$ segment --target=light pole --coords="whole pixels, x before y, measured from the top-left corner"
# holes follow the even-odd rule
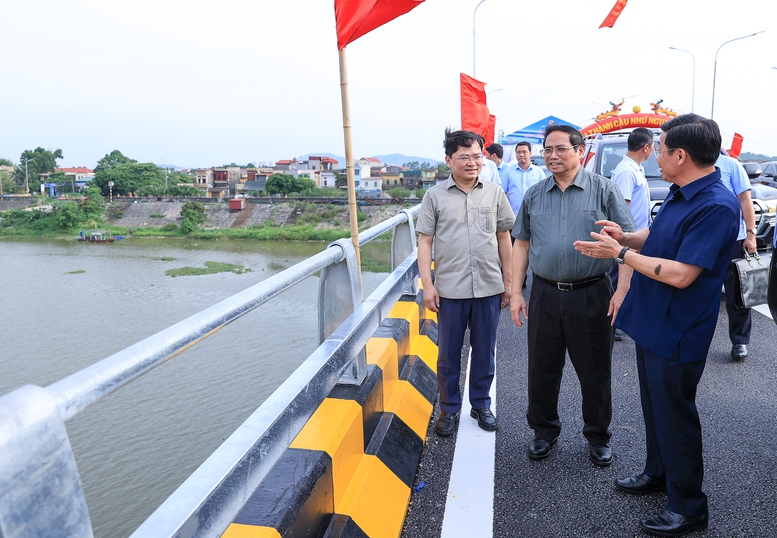
[[[28,164],[29,160],[28,158],[25,162],[25,184],[26,194],[29,194],[28,177]]]
[[[476,36],[476,27],[475,22],[477,9],[479,8],[481,4],[487,0],[481,0],[477,5],[474,10],[473,15],[473,78],[476,78],[476,57],[475,53],[476,47],[475,48]]]
[[[691,112],[694,113],[695,90],[695,57],[690,51],[673,47],[668,47],[672,50],[680,51],[685,52],[691,55],[693,60],[692,91],[692,107]]]
[[[740,40],[746,38],[754,36],[766,31],[764,30],[755,33],[732,39],[723,43],[717,50],[715,55],[714,68],[713,78],[712,101],[711,112],[710,119],[713,119],[714,115],[715,89],[716,81],[717,57],[718,53],[723,46],[734,41]]]

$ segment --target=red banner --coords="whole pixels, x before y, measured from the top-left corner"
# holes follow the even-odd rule
[[[738,158],[741,152],[743,141],[743,136],[738,133],[734,133],[731,149],[728,150],[728,154],[733,158]]]
[[[487,139],[486,145],[489,145],[488,139],[489,127],[491,115],[487,106],[486,101],[485,83],[471,77],[461,72],[460,77],[461,107],[461,129],[474,132],[482,136]],[[494,126],[491,126],[491,132],[490,137],[493,142],[494,135]]]
[[[423,0],[335,0],[335,12],[338,42],[338,50],[342,50],[345,46],[371,31],[417,7]]]
[[[612,28],[623,10],[627,3],[627,0],[618,0],[614,6],[611,10],[608,15],[599,27],[600,28],[609,27],[607,28]]]
[[[615,115],[585,127],[581,129],[582,136],[587,136],[591,134],[611,132],[623,129],[640,127],[651,128],[658,128],[664,123],[669,121],[674,118],[666,115],[642,113],[643,114],[633,114]]]

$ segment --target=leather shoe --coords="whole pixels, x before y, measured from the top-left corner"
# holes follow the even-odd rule
[[[614,340],[617,341],[622,341],[624,336],[624,334],[620,329],[616,329],[614,333]]]
[[[456,426],[458,422],[458,413],[441,412],[440,416],[435,426],[435,431],[438,436],[447,437],[456,432]]]
[[[744,344],[736,344],[732,346],[731,354],[731,358],[737,361],[742,360],[746,358],[748,354],[747,346]]]
[[[478,425],[480,428],[486,431],[495,431],[498,427],[497,420],[489,408],[481,409],[476,409],[472,408],[470,413],[471,417],[477,419]]]
[[[591,462],[600,467],[604,467],[609,466],[612,462],[612,452],[610,446],[605,444],[606,445],[591,445],[589,454]]]
[[[662,536],[679,536],[697,530],[707,529],[708,523],[708,512],[697,516],[686,516],[675,513],[667,509],[662,513],[652,517],[641,520],[640,525],[642,529],[651,534]]]
[[[637,474],[639,475],[614,480],[616,487],[620,490],[632,494],[643,494],[658,491],[662,491],[666,489],[665,479],[649,477],[643,473]]]
[[[545,458],[549,455],[551,448],[557,443],[557,438],[550,441],[543,439],[533,439],[529,445],[528,450],[528,457],[533,460],[540,460]]]

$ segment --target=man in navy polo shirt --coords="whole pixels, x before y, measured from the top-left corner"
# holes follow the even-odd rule
[[[720,171],[715,168],[721,142],[720,130],[715,122],[694,114],[684,114],[664,124],[656,156],[664,178],[674,184],[650,228],[624,234],[617,224],[607,221],[597,222],[604,227],[601,234],[593,233],[594,242],[576,242],[575,249],[594,258],[612,258],[635,269],[630,290],[614,324],[635,340],[642,406],[646,430],[646,464],[642,473],[615,481],[617,488],[628,493],[639,494],[666,489],[668,502],[665,512],[639,521],[643,531],[664,536],[678,536],[708,526],[707,496],[702,491],[703,472],[702,435],[695,397],[715,328],[720,304],[720,291],[739,227],[740,205],[737,199],[720,181]]]

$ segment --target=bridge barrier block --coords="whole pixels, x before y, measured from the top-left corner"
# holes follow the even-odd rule
[[[412,487],[413,482],[423,447],[423,438],[416,433],[397,416],[392,413],[384,413],[375,434],[365,452],[370,455],[375,455],[398,477],[409,487]]]
[[[410,497],[411,489],[398,477],[376,456],[366,455],[362,460],[353,482],[347,492],[344,501],[338,508],[338,513],[349,515],[364,532],[372,538],[396,538],[400,535]]]
[[[326,398],[322,403],[291,444],[291,448],[325,451],[331,458],[335,505],[339,504],[355,473],[365,449],[363,428],[362,409],[358,403],[352,400]]]
[[[385,410],[390,397],[398,380],[399,370],[398,366],[399,360],[396,341],[392,338],[378,338],[372,337],[365,346],[367,363],[375,365],[382,370],[383,388],[383,407]]]
[[[362,410],[364,437],[364,447],[367,446],[381,418],[384,409],[383,388],[383,371],[374,364],[369,364],[364,382],[360,385],[337,385],[330,393],[328,397],[347,400],[353,400],[361,406]]]
[[[322,538],[369,538],[367,534],[362,531],[354,521],[348,516],[336,514],[332,518],[330,524]]]
[[[246,534],[249,530],[244,527],[267,527],[275,530],[281,537],[294,536],[318,536],[323,533],[334,511],[334,490],[332,470],[332,459],[326,452],[319,450],[304,450],[288,448],[250,498],[232,524],[222,536],[232,538],[243,536],[275,536],[268,530],[257,530],[257,534]]]
[[[402,318],[392,318],[390,317],[383,320],[381,324],[371,338],[393,338],[397,344],[397,355],[401,358],[405,356],[409,353],[410,343],[410,336],[412,323],[406,319]]]
[[[402,370],[398,378],[403,381],[408,381],[430,404],[434,405],[438,390],[438,383],[436,373],[419,357],[411,354],[405,362]]]

